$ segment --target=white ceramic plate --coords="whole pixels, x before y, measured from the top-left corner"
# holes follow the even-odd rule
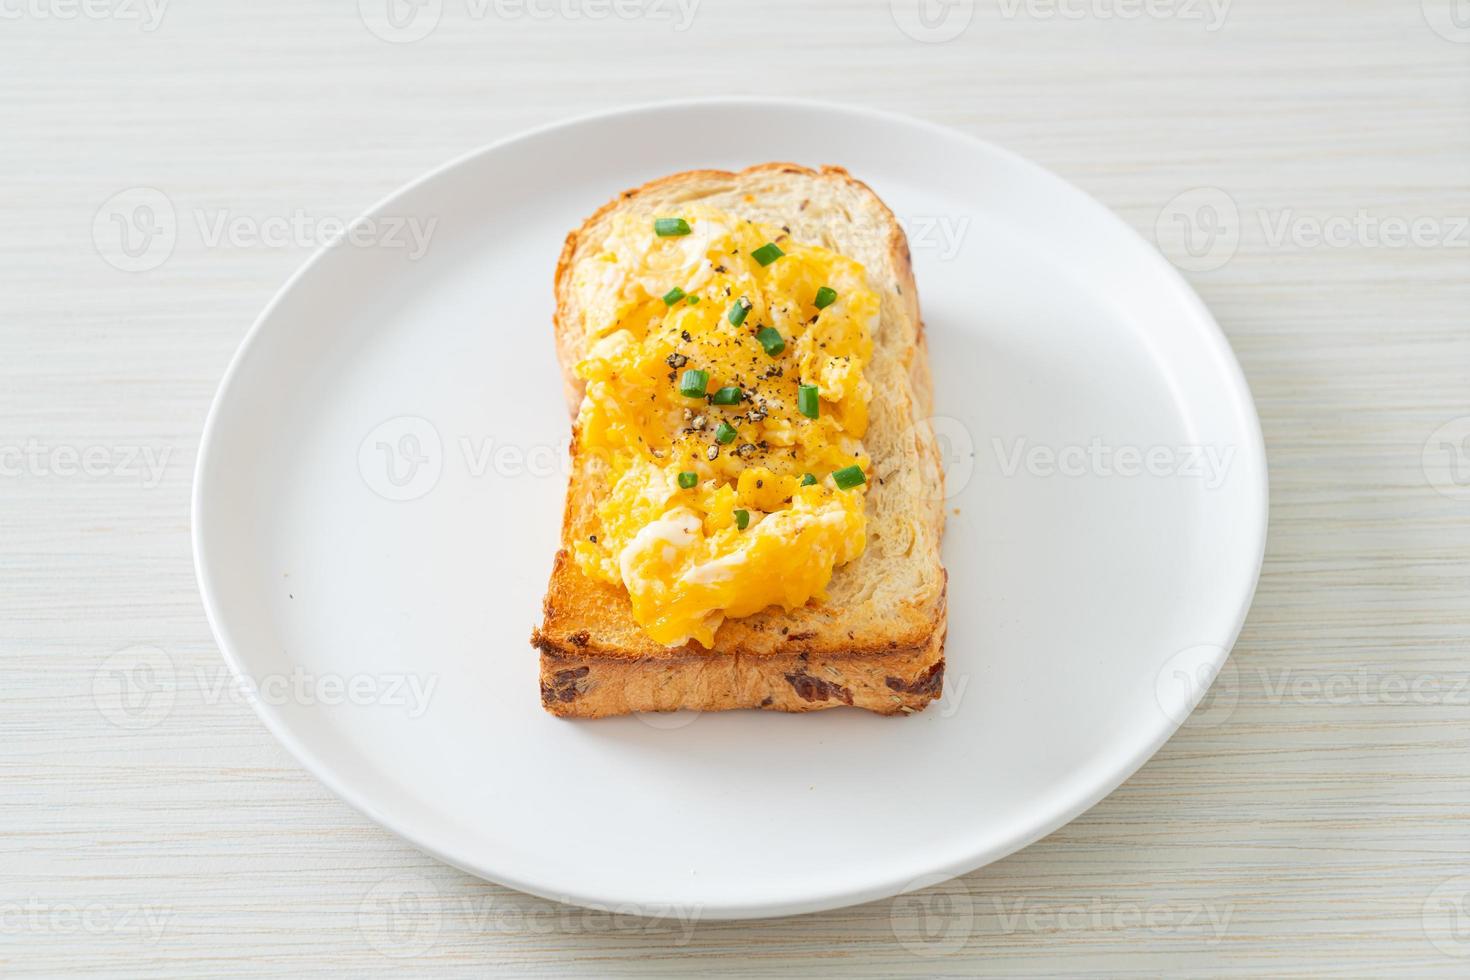
[[[357,241],[316,254],[267,307],[229,369],[207,423],[196,474],[193,541],[204,604],[222,650],[276,736],[327,785],[366,814],[441,859],[497,882],[562,901],[658,913],[673,906],[709,918],[793,914],[883,897],[994,861],[1064,824],[1115,788],[1158,748],[1203,693],[1241,627],[1259,570],[1266,525],[1266,474],[1260,428],[1238,365],[1205,307],[1154,249],[1083,192],[1008,152],[934,125],[859,109],[783,101],[722,100],[642,107],[544,128],[459,159],[410,185],[369,212]],[[565,233],[618,191],[675,171],[773,161],[840,164],[873,186],[908,227],[936,377],[937,427],[947,446],[951,512],[944,544],[951,609],[945,698],[920,715],[890,719],[847,710],[791,716],[744,712],[565,722],[542,713],[530,636],[558,536],[568,429],[551,342],[551,276]],[[421,255],[409,223],[432,233]]]

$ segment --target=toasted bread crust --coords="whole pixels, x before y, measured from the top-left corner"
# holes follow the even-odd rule
[[[826,656],[803,649],[807,641],[789,640],[794,651],[755,657],[737,652],[684,653],[664,658],[629,658],[605,655],[592,647],[590,635],[576,634],[570,650],[546,640],[538,629],[531,640],[541,651],[540,692],[545,709],[563,717],[591,718],[632,713],[682,710],[712,711],[745,708],[791,712],[804,712],[848,705],[891,716],[919,711],[943,692],[945,626],[944,620],[923,646],[846,649]]]
[[[884,714],[912,713],[942,694],[946,578],[937,553],[944,520],[938,447],[927,424],[932,402],[930,375],[907,242],[900,225],[872,191],[840,168],[771,163],[736,172],[705,170],[670,175],[618,195],[568,236],[555,272],[555,342],[573,417],[583,392],[572,368],[583,356],[585,337],[572,292],[573,269],[617,210],[709,197],[737,214],[759,194],[777,194],[792,211],[806,212],[809,199],[837,195],[845,208],[861,209],[880,234],[866,246],[883,266],[883,332],[868,373],[885,372],[875,400],[886,402],[869,432],[883,425],[889,450],[883,459],[876,450],[868,502],[870,551],[835,572],[828,600],[785,613],[776,608],[722,624],[711,651],[694,644],[668,648],[656,644],[634,624],[625,590],[584,576],[571,557],[570,545],[596,526],[594,490],[602,463],[574,448],[561,541],[544,604],[544,620],[531,639],[540,652],[542,704],[554,715],[596,717],[634,712],[747,708],[803,712],[848,704]],[[886,585],[901,568],[899,593]],[[823,226],[828,234],[844,225],[834,220]],[[789,220],[801,238],[800,220]]]

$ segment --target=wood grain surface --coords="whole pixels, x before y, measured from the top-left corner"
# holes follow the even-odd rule
[[[384,0],[240,3],[125,0],[0,0],[0,656],[0,973],[8,976],[611,975],[1465,975],[1470,972],[1470,176],[1470,9],[1460,0],[887,0],[877,3],[708,0],[425,0],[390,22]],[[447,158],[529,126],[619,104],[680,96],[742,93],[807,95],[907,112],[1007,145],[1095,194],[1178,261],[1227,331],[1255,393],[1270,454],[1273,518],[1259,594],[1231,663],[1206,705],[1134,778],[1084,817],[1005,861],[926,892],[831,913],[751,923],[655,921],[552,905],[464,875],[412,849],[337,800],[278,746],[245,703],[221,694],[222,665],[197,599],[187,530],[191,469],[209,399],[247,325],[312,244],[208,233],[237,217],[259,232],[280,216],[347,217]],[[183,215],[171,252],[122,251],[117,203],[140,188],[153,188]]]

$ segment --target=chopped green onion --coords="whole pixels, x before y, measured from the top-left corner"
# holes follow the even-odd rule
[[[867,481],[861,467],[855,464],[832,472],[832,478],[838,488],[846,490],[863,484]]]
[[[672,237],[685,236],[691,234],[691,227],[684,218],[655,218],[654,223],[654,230],[656,235],[660,237]]]
[[[816,419],[819,415],[819,386],[801,384],[799,388],[798,397],[798,407],[801,414],[809,418]]]
[[[700,301],[701,298],[698,294],[688,296],[688,301],[689,305],[697,305]]]
[[[721,421],[715,432],[716,441],[722,444],[728,444],[734,440],[737,436],[737,430],[727,422]]]
[[[751,301],[746,296],[741,296],[737,302],[731,308],[727,317],[729,322],[735,326],[741,326],[752,307]]]
[[[683,471],[678,474],[677,478],[678,486],[682,489],[692,489],[697,485],[698,479],[697,473],[690,471]]]
[[[735,519],[736,525],[739,530],[745,530],[748,526],[750,518],[749,511],[742,509],[737,509],[733,511]]]
[[[812,473],[805,473],[802,478],[800,484],[802,486],[807,486],[817,484],[817,479]]]
[[[785,254],[780,248],[773,243],[768,243],[752,251],[751,255],[764,267],[769,265]]]
[[[738,404],[741,400],[743,393],[741,388],[732,386],[719,388],[712,396],[712,403],[718,405],[733,405]]]
[[[768,355],[774,357],[782,353],[785,348],[785,340],[778,331],[771,327],[762,327],[756,333],[756,338]]]
[[[704,397],[708,382],[708,371],[693,369],[684,372],[680,378],[679,387],[680,394],[686,397],[696,398]]]
[[[667,306],[672,306],[680,300],[684,298],[686,294],[680,287],[674,287],[661,297]]]
[[[822,309],[832,304],[838,297],[836,291],[826,286],[822,286],[817,290],[814,302],[817,309]]]

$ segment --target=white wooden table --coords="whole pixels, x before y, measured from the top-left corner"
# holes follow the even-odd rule
[[[983,0],[818,3],[624,0],[609,17],[599,0],[425,0],[390,22],[382,0],[232,4],[150,0],[2,0],[0,13],[0,709],[0,975],[198,976],[352,974],[794,974],[1460,974],[1470,969],[1470,288],[1470,9],[1446,0]],[[455,155],[533,124],[634,101],[721,93],[803,94],[909,112],[1007,145],[1089,190],[1179,260],[1228,333],[1255,391],[1271,458],[1273,517],[1263,579],[1247,626],[1212,700],[1140,773],[1085,817],[1011,858],[922,895],[825,914],[753,923],[653,923],[552,905],[466,876],[414,851],[337,800],[281,750],[246,705],[222,692],[223,668],[196,598],[187,531],[191,467],[209,397],[250,320],[310,249],[316,220],[349,217],[406,180]],[[123,249],[108,201],[135,187],[157,189],[181,217],[171,253]]]

